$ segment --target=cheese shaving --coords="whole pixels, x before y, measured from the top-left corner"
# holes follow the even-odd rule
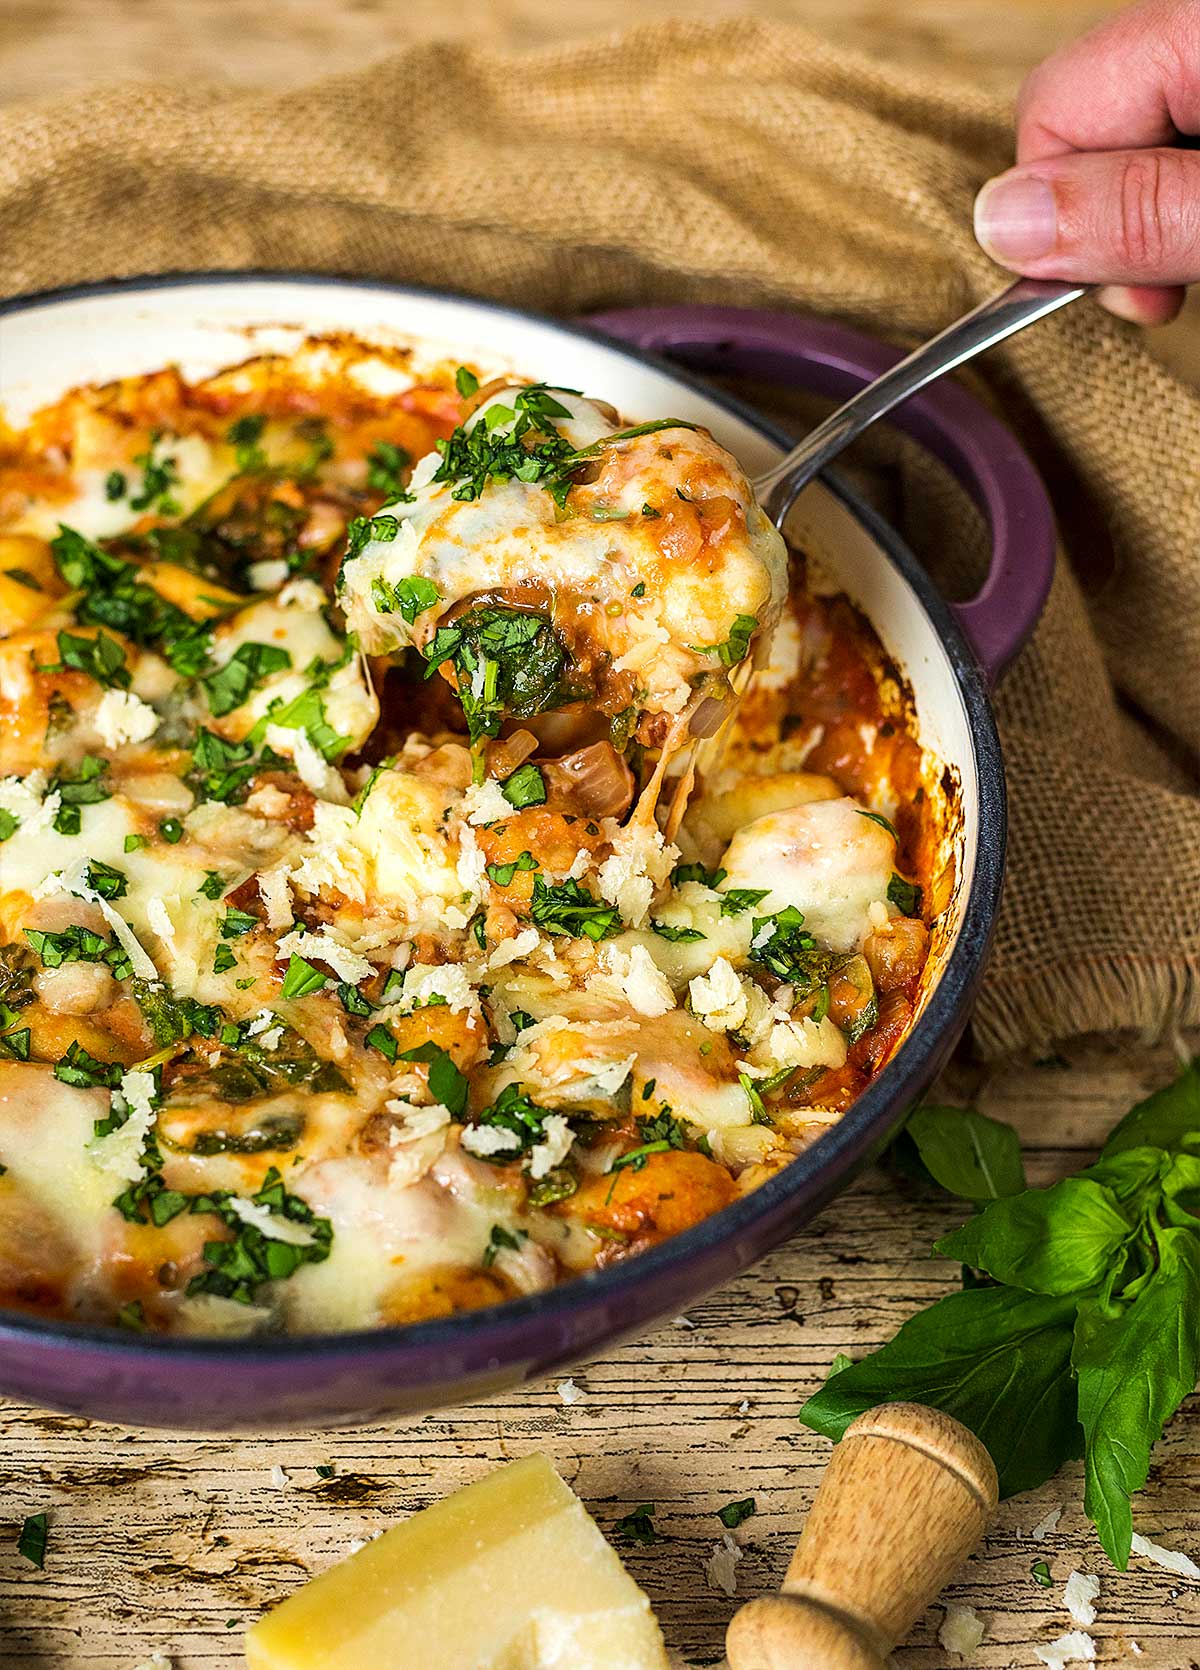
[[[289,925],[293,919],[291,895],[287,871],[281,864],[258,873],[259,893],[266,911],[266,923],[269,929],[276,931]]]
[[[974,1652],[982,1642],[985,1632],[983,1621],[973,1609],[959,1604],[946,1603],[945,1616],[938,1633],[939,1642],[946,1651],[965,1657]]]
[[[350,984],[357,984],[372,974],[373,966],[367,958],[343,944],[325,924],[315,932],[299,929],[289,933],[278,942],[277,949],[280,956],[289,957],[294,954],[306,959],[324,962],[339,979]]]
[[[1182,1577],[1200,1582],[1200,1567],[1186,1555],[1180,1552],[1167,1549],[1150,1541],[1135,1532],[1132,1538],[1132,1552],[1148,1559],[1162,1568]]]
[[[87,1152],[97,1166],[119,1180],[129,1183],[139,1182],[144,1173],[143,1153],[146,1139],[155,1124],[153,1101],[156,1089],[153,1073],[132,1068],[123,1075],[119,1089],[129,1109],[128,1115],[123,1124],[104,1136],[91,1138],[87,1145]]]
[[[521,1147],[520,1138],[513,1132],[503,1127],[489,1126],[469,1126],[462,1132],[461,1145],[467,1152],[482,1158],[487,1158],[499,1153],[513,1153]]]
[[[676,1007],[675,995],[669,983],[644,946],[635,944],[628,951],[613,943],[602,948],[601,964],[622,995],[637,1012],[651,1018],[665,1014]]]
[[[314,1237],[311,1230],[305,1225],[271,1212],[267,1206],[238,1196],[231,1196],[227,1203],[230,1210],[247,1225],[257,1229],[267,1238],[297,1246],[313,1245]]]
[[[94,727],[106,746],[115,749],[127,743],[138,743],[147,740],[157,728],[160,719],[154,709],[131,692],[109,688],[102,697],[93,716]]]
[[[1045,1647],[1034,1647],[1035,1656],[1054,1670],[1063,1670],[1066,1665],[1072,1663],[1094,1663],[1096,1659],[1095,1644],[1091,1636],[1081,1630],[1075,1630],[1063,1635]]]
[[[728,1596],[736,1594],[736,1568],[744,1553],[727,1531],[715,1546],[713,1552],[705,1565],[706,1577],[711,1588]]]
[[[543,1140],[533,1147],[530,1154],[529,1175],[535,1180],[541,1179],[565,1159],[574,1141],[574,1133],[565,1117],[557,1114],[550,1114],[542,1121]]]
[[[338,770],[322,755],[303,728],[287,727],[271,724],[266,727],[265,740],[268,746],[276,752],[291,757],[301,780],[319,800],[348,806],[350,798]]]
[[[480,784],[471,784],[464,793],[460,806],[461,813],[469,824],[476,826],[497,822],[512,815],[514,809],[504,797],[499,783],[493,778],[487,778]]]
[[[737,1030],[747,1018],[748,1002],[740,977],[726,958],[718,957],[706,975],[698,975],[689,983],[689,1001],[693,1012],[710,1030],[727,1032]]]
[[[1093,1604],[1100,1592],[1100,1578],[1073,1569],[1069,1574],[1064,1589],[1064,1604],[1073,1621],[1083,1626],[1090,1626],[1095,1622],[1096,1612]]]

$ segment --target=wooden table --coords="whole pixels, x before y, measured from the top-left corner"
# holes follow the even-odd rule
[[[552,1384],[415,1421],[332,1434],[230,1439],[130,1432],[8,1404],[0,1428],[0,1665],[5,1670],[133,1670],[159,1651],[179,1670],[231,1670],[241,1663],[241,1630],[267,1606],[372,1534],[509,1457],[544,1450],[605,1526],[642,1501],[655,1501],[662,1540],[628,1558],[658,1608],[671,1646],[689,1666],[715,1663],[735,1601],[711,1587],[704,1568],[721,1529],[715,1511],[732,1498],[754,1494],[760,1511],[737,1532],[739,1598],[777,1586],[828,1454],[828,1444],[797,1424],[796,1410],[840,1350],[857,1356],[888,1338],[913,1310],[956,1285],[956,1268],[926,1256],[932,1241],[957,1221],[954,1203],[873,1172],[774,1256],[658,1334],[592,1362],[573,1377],[585,1396],[567,1407]],[[70,91],[97,79],[199,77],[283,84],[348,65],[444,28],[444,0],[155,0],[7,0],[0,14],[0,100]],[[1095,1635],[1101,1663],[1127,1662],[1149,1670],[1200,1670],[1200,1591],[1139,1560],[1126,1576],[1109,1568],[1083,1515],[1077,1466],[1034,1494],[1003,1505],[985,1547],[948,1597],[981,1613],[988,1633],[970,1663],[1000,1670],[1039,1670],[1033,1650],[1069,1629],[1061,1587],[1073,1567],[1103,1578]],[[975,70],[995,86],[1013,87],[1026,66],[1112,8],[1098,0],[758,0],[707,8],[797,18],[866,49]],[[1024,1060],[982,1073],[963,1055],[940,1090],[946,1099],[970,1101],[1018,1126],[1033,1181],[1048,1181],[1086,1162],[1117,1115],[1174,1071],[1173,1051],[1089,1039],[1044,1065]],[[598,32],[627,21],[679,12],[678,0],[505,0],[459,0],[454,13],[472,38],[504,47]],[[1144,1535],[1200,1558],[1200,1412],[1177,1419],[1158,1453],[1134,1520]],[[896,1656],[897,1670],[944,1670],[961,1662],[936,1643],[943,1611],[935,1606]],[[46,1509],[52,1519],[47,1567],[40,1573],[15,1553],[22,1517]],[[1167,357],[1200,371],[1200,328],[1195,315],[1159,338]],[[1039,1543],[1029,1531],[1057,1505],[1065,1508],[1056,1530]],[[1047,1559],[1055,1587],[1040,1588],[1029,1567]]]

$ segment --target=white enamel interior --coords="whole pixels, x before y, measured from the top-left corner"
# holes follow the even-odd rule
[[[421,360],[464,359],[496,372],[509,369],[609,400],[630,422],[674,415],[705,424],[753,477],[778,458],[778,449],[741,418],[664,372],[546,322],[458,298],[323,281],[249,278],[235,282],[194,281],[42,303],[0,318],[0,412],[15,424],[74,386],[148,372],[173,363],[189,378],[204,376],[258,352],[288,352],[312,334],[347,333],[379,346],[419,344]],[[949,833],[959,883],[934,944],[942,967],[957,938],[975,867],[979,789],[967,712],[947,654],[910,586],[863,524],[819,481],[806,490],[789,521],[788,533],[871,619],[888,653],[913,687],[923,747],[955,769],[959,785],[958,814]]]

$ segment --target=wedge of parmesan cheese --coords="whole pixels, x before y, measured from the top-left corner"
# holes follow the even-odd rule
[[[385,1665],[392,1670],[556,1670],[667,1670],[668,1656],[648,1602],[583,1507],[542,1455],[532,1455],[500,1469],[394,1528],[300,1589],[248,1632],[245,1644],[248,1670],[353,1670]]]

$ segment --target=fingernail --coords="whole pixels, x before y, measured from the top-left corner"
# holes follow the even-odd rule
[[[975,200],[974,223],[977,239],[987,252],[1001,262],[1025,262],[1050,253],[1055,246],[1057,231],[1056,203],[1052,188],[1043,180],[1022,176],[1001,176],[986,183]]]

